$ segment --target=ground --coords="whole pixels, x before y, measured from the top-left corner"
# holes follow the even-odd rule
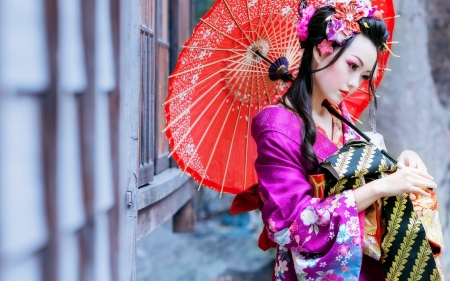
[[[225,213],[214,218],[197,222],[195,232],[183,234],[173,233],[171,219],[151,234],[137,242],[137,281],[176,281],[270,281],[273,268],[274,251],[264,252],[257,247],[257,241],[261,228],[249,230],[249,214],[234,216]]]

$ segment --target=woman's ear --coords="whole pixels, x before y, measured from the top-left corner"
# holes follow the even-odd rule
[[[321,54],[320,50],[317,45],[313,49],[313,57],[316,63],[319,64],[330,54],[324,54],[326,55]]]

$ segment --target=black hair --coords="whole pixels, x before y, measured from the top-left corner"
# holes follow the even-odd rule
[[[341,46],[334,42],[333,47],[341,47],[329,64],[322,68],[312,71],[312,65],[313,51],[315,46],[319,45],[324,39],[327,39],[326,31],[327,27],[327,18],[336,13],[334,9],[328,6],[326,6],[316,10],[308,25],[308,36],[305,41],[301,42],[303,53],[300,65],[299,73],[289,89],[283,97],[280,102],[284,106],[298,115],[303,121],[303,127],[301,131],[301,150],[302,154],[307,160],[311,162],[312,166],[307,168],[309,170],[317,167],[318,161],[313,148],[316,138],[317,133],[315,124],[312,117],[312,98],[313,82],[312,77],[313,73],[323,70],[336,62],[353,41],[354,37],[350,38]],[[389,33],[383,20],[365,17],[358,21],[362,34],[372,41],[379,51],[383,50],[384,45],[389,37]],[[378,59],[373,67],[371,76],[369,79],[369,98],[375,98],[374,73],[375,75]],[[286,100],[289,100],[289,104]]]

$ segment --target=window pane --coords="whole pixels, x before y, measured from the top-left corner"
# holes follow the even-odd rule
[[[147,26],[146,21],[147,23],[147,10],[148,0],[140,0],[140,24],[144,26]]]
[[[158,45],[158,77],[157,108],[157,131],[158,139],[157,152],[158,158],[165,157],[169,154],[169,145],[167,140],[165,134],[159,134],[164,129],[166,120],[165,116],[164,107],[160,105],[166,100],[168,89],[168,79],[169,73],[168,69],[169,65],[169,48],[164,45]]]
[[[138,173],[138,181],[140,186],[151,181],[153,175],[154,139],[153,135],[154,129],[154,118],[152,98],[154,95],[154,73],[153,69],[154,65],[152,62],[154,57],[153,48],[154,42],[153,35],[141,30],[141,39],[140,56],[141,60],[140,65],[140,99],[139,104],[140,112],[139,123],[140,121],[139,140],[140,164],[140,170]]]
[[[169,29],[169,10],[168,1],[170,0],[157,0],[159,1],[158,22],[158,40],[164,43],[169,43],[169,33],[168,35]]]
[[[149,19],[148,20],[148,27],[153,30],[154,30],[155,22],[155,0],[146,0],[149,1],[148,10]]]
[[[178,13],[179,17],[178,32],[178,46],[184,45],[187,41],[191,35],[192,31],[190,27],[190,13],[186,12],[191,10],[191,1],[189,0],[183,0],[179,1],[179,9]]]
[[[143,26],[148,28],[152,30],[154,29],[155,19],[155,0],[140,0],[140,24]]]

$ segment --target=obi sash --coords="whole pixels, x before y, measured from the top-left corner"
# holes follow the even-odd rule
[[[436,192],[427,190],[431,194],[431,198],[425,197],[415,194],[403,194],[392,197],[386,197],[377,201],[370,207],[366,209],[365,220],[365,233],[364,254],[381,261],[387,281],[399,280],[444,280],[442,269],[440,265],[439,257],[443,244],[443,238],[437,206]],[[316,197],[324,198],[351,189],[355,189],[363,185],[368,181],[384,177],[396,170],[396,166],[377,149],[373,144],[364,141],[354,140],[349,142],[326,160],[322,162],[321,167],[323,174],[309,176],[310,183],[313,188]]]

